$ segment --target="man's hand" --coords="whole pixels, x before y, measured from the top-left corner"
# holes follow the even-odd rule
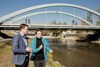
[[[53,51],[54,50],[50,49],[50,53],[53,53]]]
[[[39,48],[40,51],[43,47],[43,45],[40,45]]]
[[[32,49],[30,47],[26,47],[26,51],[28,52],[32,52]]]
[[[28,47],[30,48],[30,52],[32,52],[32,48]]]

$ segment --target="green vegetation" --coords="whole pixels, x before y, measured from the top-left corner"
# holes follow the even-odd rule
[[[66,67],[62,65],[57,61],[54,61],[53,59],[53,55],[49,53],[47,53],[48,59],[47,65],[51,67]]]
[[[11,45],[11,41],[3,41],[5,42],[0,42],[0,67],[14,67],[12,63],[12,58]]]
[[[0,42],[0,67],[14,67],[14,65],[12,63],[12,54],[11,45],[11,41],[3,41],[5,42]],[[53,60],[53,55],[49,53],[47,53],[48,57],[49,58],[47,63],[47,67],[65,67],[62,65],[58,62]],[[34,66],[33,65],[33,62],[30,61],[29,66],[30,67]],[[29,42],[31,41],[30,39]]]

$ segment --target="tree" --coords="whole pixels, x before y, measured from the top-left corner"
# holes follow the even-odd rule
[[[92,18],[92,13],[87,11],[87,21],[91,22],[92,23],[93,23]]]
[[[2,23],[4,22],[0,23],[0,25],[4,24]]]
[[[80,23],[82,25],[89,25],[87,23],[81,20]],[[86,18],[85,17],[85,19],[86,19]]]
[[[100,8],[99,6],[96,10],[96,11],[100,13]],[[100,20],[100,17],[98,17],[98,20]],[[97,22],[98,22],[98,21],[97,20]]]
[[[60,22],[57,24],[60,25],[62,23]]]
[[[51,22],[49,23],[51,24],[57,24],[55,20]]]
[[[78,25],[77,21],[75,24],[76,25]]]
[[[100,21],[97,21],[96,24],[98,26],[100,26]]]
[[[66,21],[65,23],[64,21],[63,25],[67,25]]]

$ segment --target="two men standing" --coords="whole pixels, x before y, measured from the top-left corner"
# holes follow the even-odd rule
[[[52,49],[51,50],[46,39],[42,37],[42,33],[41,30],[36,30],[35,35],[36,33],[36,37],[32,40],[30,47],[28,45],[28,41],[26,36],[28,31],[28,25],[24,24],[21,24],[20,27],[20,31],[17,35],[13,37],[12,44],[13,58],[13,65],[14,63],[16,67],[28,67],[29,61],[29,53],[31,52],[32,53],[31,60],[34,61],[34,66],[37,67],[45,67],[46,66],[46,62],[48,58],[47,57],[46,53],[47,51],[51,53],[53,52]]]

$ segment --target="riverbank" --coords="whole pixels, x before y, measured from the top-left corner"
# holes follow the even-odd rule
[[[96,41],[92,41],[91,43],[96,44],[99,46],[100,46],[100,40]]]
[[[41,36],[47,39],[58,39],[58,37],[52,36]],[[31,39],[35,37],[36,36],[28,36],[30,39],[31,37]]]
[[[12,50],[11,46],[12,48],[11,44],[11,40],[6,40],[4,41],[0,41],[0,67],[14,67],[14,65],[12,63]],[[45,67],[65,67],[58,62],[59,61],[54,61],[53,59],[53,55],[49,53],[47,53],[49,60],[48,58],[47,66]],[[29,67],[34,67],[33,61],[30,61],[29,63]],[[30,41],[31,41],[31,40],[30,39]]]
[[[68,36],[64,38],[60,38],[60,39],[65,40],[75,40],[75,41],[79,38],[76,36]]]

